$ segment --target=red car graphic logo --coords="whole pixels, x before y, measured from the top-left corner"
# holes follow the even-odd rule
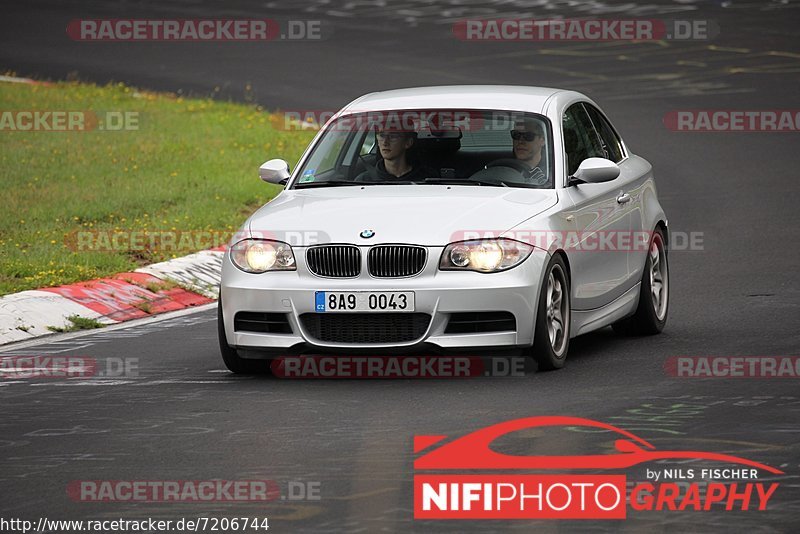
[[[667,459],[703,459],[744,465],[760,469],[776,474],[785,474],[779,470],[764,464],[736,456],[700,451],[660,451],[647,441],[627,431],[608,424],[583,418],[564,416],[538,416],[507,421],[478,430],[437,447],[416,459],[413,467],[418,470],[547,469],[621,469],[652,461]],[[614,442],[617,453],[607,454],[556,456],[518,456],[499,453],[490,449],[490,444],[498,438],[509,433],[524,429],[554,426],[579,426],[599,428],[615,432],[622,436]],[[447,438],[443,435],[414,436],[414,452],[418,453]]]

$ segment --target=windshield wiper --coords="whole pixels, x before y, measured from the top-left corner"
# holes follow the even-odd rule
[[[330,181],[308,182],[300,184],[294,187],[298,189],[302,188],[332,186],[353,186],[376,185],[411,185],[418,184],[418,182],[408,180],[364,181],[340,180],[328,180]]]
[[[309,182],[300,183],[295,186],[296,189],[305,188],[317,187],[334,186],[352,186],[361,185],[363,182],[357,182],[350,180],[327,180],[329,181]]]
[[[414,185],[418,183],[413,181],[407,180],[381,180],[379,181],[364,181],[356,182],[360,185]]]
[[[484,186],[505,187],[509,187],[503,182],[492,182],[468,179],[448,178],[427,178],[424,183],[432,184],[455,185],[473,185]]]

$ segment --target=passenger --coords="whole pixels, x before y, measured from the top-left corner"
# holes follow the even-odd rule
[[[409,153],[416,140],[416,132],[400,131],[378,131],[376,135],[380,156],[375,166],[368,166],[367,170],[358,175],[355,180],[364,182],[385,181],[423,181],[427,178],[434,176],[431,170],[412,160]]]

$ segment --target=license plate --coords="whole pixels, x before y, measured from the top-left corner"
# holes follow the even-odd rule
[[[414,312],[414,292],[334,292],[316,291],[315,296],[315,311],[319,313],[327,312]]]

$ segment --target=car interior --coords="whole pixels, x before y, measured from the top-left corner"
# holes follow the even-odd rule
[[[414,145],[409,151],[409,158],[432,169],[436,174],[430,178],[457,179],[466,180],[494,160],[514,157],[511,149],[489,150],[462,150],[460,130],[457,136],[418,135]],[[381,157],[376,144],[370,152],[359,157],[353,166],[348,171],[347,178],[351,179],[363,172],[370,165],[375,166]]]
[[[439,125],[421,124],[415,131],[415,142],[406,155],[409,160],[430,169],[432,173],[427,182],[439,180],[447,183],[480,179],[484,181],[498,175],[501,182],[524,185],[524,178],[518,169],[508,168],[498,169],[490,173],[483,172],[490,163],[515,162],[509,130],[505,127],[489,128],[479,131],[463,131],[459,125]],[[325,158],[328,164],[316,164],[313,176],[315,182],[340,181],[354,181],[360,174],[374,168],[379,162],[381,157],[376,138],[376,127],[346,132],[333,133],[345,138],[331,143],[331,149],[338,152],[337,156]],[[550,147],[547,143],[543,148],[544,161],[550,161]]]

